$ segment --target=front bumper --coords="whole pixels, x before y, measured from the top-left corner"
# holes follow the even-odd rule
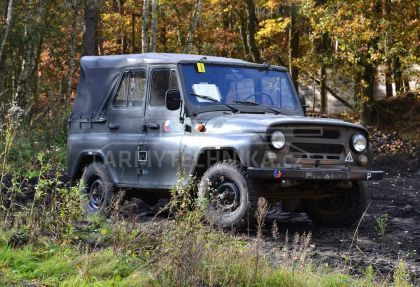
[[[261,178],[284,179],[293,179],[316,180],[379,180],[383,178],[384,172],[382,171],[376,171],[362,170],[346,168],[341,169],[335,168],[336,169],[324,168],[260,168],[248,167],[248,178]]]

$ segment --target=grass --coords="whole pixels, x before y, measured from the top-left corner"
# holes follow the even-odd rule
[[[129,282],[133,277],[137,277],[136,284],[141,283],[142,280],[148,279],[146,274],[141,274],[136,271],[136,267],[142,262],[136,259],[121,255],[117,255],[109,248],[102,249],[97,251],[88,252],[84,252],[73,246],[52,246],[47,250],[41,248],[27,247],[16,249],[4,246],[0,250],[0,271],[2,275],[0,279],[1,286],[13,286],[24,285],[25,282],[31,282],[36,285],[45,286],[135,286]]]
[[[9,240],[17,233],[15,229],[7,230],[0,227],[0,286],[300,286],[304,287],[321,286],[391,286],[390,282],[379,283],[371,267],[363,278],[356,278],[335,269],[321,269],[311,262],[309,244],[310,234],[294,235],[290,241],[279,242],[278,248],[271,249],[281,260],[276,264],[271,263],[262,253],[260,243],[264,234],[260,233],[255,240],[246,240],[231,233],[211,228],[203,222],[200,209],[194,208],[188,211],[175,211],[174,220],[167,221],[166,224],[148,223],[141,224],[114,216],[112,220],[94,217],[80,225],[76,224],[72,239],[53,238],[42,232],[19,247],[12,247]],[[406,268],[403,262],[399,262],[394,273],[394,286],[409,286]]]
[[[144,263],[141,259],[125,254],[116,254],[109,248],[88,252],[82,252],[73,246],[54,246],[47,250],[30,247],[15,249],[3,245],[0,249],[0,271],[2,275],[0,279],[1,286],[19,286],[29,282],[41,286],[175,286],[171,280],[170,274],[164,274],[157,277],[146,268],[141,267]],[[246,262],[236,261],[230,263],[229,269],[225,270],[226,262],[221,258],[210,267],[212,271],[226,272],[226,276],[214,277],[214,282],[208,286],[351,286],[360,286],[357,281],[352,280],[348,275],[331,273],[327,274],[318,274],[309,270],[296,272],[284,266],[271,268],[266,267],[261,275],[254,282],[249,276]],[[224,285],[217,285],[218,281]],[[222,268],[217,271],[217,267]]]

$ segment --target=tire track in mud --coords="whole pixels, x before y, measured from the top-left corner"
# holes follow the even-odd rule
[[[316,226],[303,214],[295,214],[283,213],[278,209],[270,212],[267,222],[267,227],[276,220],[280,233],[288,231],[289,236],[295,233],[312,232],[313,258],[318,263],[342,268],[346,265],[351,274],[363,274],[370,264],[381,278],[392,277],[393,270],[400,259],[405,261],[415,286],[420,286],[420,174],[408,173],[402,175],[387,175],[382,181],[369,183],[370,205],[355,235],[356,227],[346,228],[329,228]],[[263,247],[269,255],[270,249],[282,243],[282,238],[276,243],[269,235],[270,230],[266,230],[267,236]],[[379,235],[377,229],[377,218],[384,214],[388,214],[388,221],[385,225],[385,231],[384,235]],[[355,239],[352,246],[353,235]]]

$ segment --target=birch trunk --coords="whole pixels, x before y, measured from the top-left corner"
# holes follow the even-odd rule
[[[158,0],[152,0],[152,8],[151,25],[150,38],[151,36],[150,45],[150,51],[152,52],[156,52],[157,40],[158,19]]]
[[[199,20],[201,14],[202,4],[202,0],[197,0],[195,6],[194,11],[189,27],[188,31],[186,44],[184,48],[184,53],[189,53],[191,52],[194,36]]]
[[[142,21],[142,53],[146,53],[149,52],[149,34],[148,36],[149,28],[149,14],[150,4],[150,0],[144,0],[143,4]]]
[[[6,24],[5,31],[3,36],[2,41],[0,45],[0,67],[1,65],[1,60],[2,62],[4,48],[7,40],[10,29],[12,16],[13,4],[13,0],[9,0],[8,4],[6,20]]]

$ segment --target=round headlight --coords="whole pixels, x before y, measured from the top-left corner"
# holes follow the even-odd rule
[[[285,142],[285,137],[282,131],[276,131],[271,134],[271,142],[274,148],[279,149],[280,149],[284,146],[286,141]]]
[[[361,134],[358,133],[358,134],[353,135],[352,140],[352,145],[355,151],[358,152],[362,152],[366,149],[367,145],[367,140],[365,136]]]

